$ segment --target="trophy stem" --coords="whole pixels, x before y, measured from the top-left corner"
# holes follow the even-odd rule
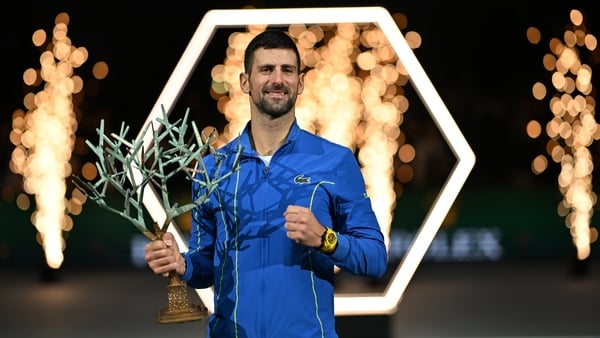
[[[167,285],[168,302],[168,306],[156,313],[155,320],[160,323],[179,323],[200,320],[208,316],[208,309],[201,303],[198,305],[192,303],[189,296],[189,290],[187,284],[183,281],[180,278],[174,270],[169,275],[169,281]]]

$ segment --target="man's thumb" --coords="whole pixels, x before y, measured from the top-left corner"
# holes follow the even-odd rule
[[[163,236],[162,238],[166,245],[170,247],[171,246],[172,246],[174,241],[174,237],[172,233],[166,232]]]

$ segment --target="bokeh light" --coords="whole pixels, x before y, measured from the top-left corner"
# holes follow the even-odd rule
[[[600,138],[600,129],[595,119],[595,91],[592,84],[592,67],[583,60],[585,53],[594,53],[597,47],[597,39],[586,27],[583,12],[573,8],[569,14],[570,22],[566,27],[561,38],[551,38],[549,44],[550,52],[543,57],[543,66],[550,74],[551,89],[547,90],[543,83],[537,81],[532,88],[533,97],[540,101],[546,98],[547,92],[554,92],[553,96],[548,99],[548,107],[552,115],[545,128],[546,133],[550,140],[546,145],[546,154],[550,156],[553,162],[560,164],[561,168],[558,178],[558,188],[563,197],[557,208],[558,214],[565,218],[565,223],[572,237],[572,241],[577,251],[577,259],[583,260],[589,257],[592,243],[597,240],[597,230],[591,223],[593,211],[597,201],[597,194],[593,191],[592,178],[594,164],[589,147]],[[531,168],[534,173],[539,175],[548,168],[547,160],[545,154],[538,154],[532,162]],[[530,121],[527,126],[527,135],[533,139],[538,138],[540,132],[537,121]],[[530,27],[527,31],[527,40],[536,45],[539,41],[539,30]]]
[[[81,114],[74,102],[74,95],[84,96],[84,80],[74,72],[88,60],[87,48],[74,46],[68,35],[69,14],[62,12],[55,17],[55,24],[49,36],[43,29],[36,29],[32,35],[32,43],[41,50],[39,69],[29,68],[23,72],[23,83],[31,89],[23,98],[24,109],[16,109],[12,116],[12,128],[9,138],[14,147],[9,164],[11,172],[21,175],[23,192],[17,195],[15,202],[20,210],[29,210],[33,204],[36,208],[31,215],[30,220],[37,230],[36,240],[43,248],[47,264],[50,268],[57,269],[62,265],[64,258],[63,252],[66,246],[65,235],[73,229],[73,220],[70,215],[79,215],[86,200],[75,188],[70,199],[68,193],[69,184],[67,180],[73,172],[72,163],[72,154],[76,144],[82,144],[81,139],[77,139],[76,132]],[[106,77],[108,73],[108,66],[102,62],[98,62],[93,70],[95,77],[99,79]],[[86,177],[93,178],[94,172],[87,165],[85,169]],[[11,194],[6,190],[2,192],[4,198],[10,198]],[[29,197],[34,196],[34,204]]]

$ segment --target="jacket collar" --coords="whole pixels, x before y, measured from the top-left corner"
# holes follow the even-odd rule
[[[251,138],[250,133],[250,120],[248,122],[240,135],[240,143],[242,147],[244,156],[258,157],[258,155],[252,146]],[[280,149],[286,147],[290,144],[293,144],[299,136],[301,131],[296,119],[294,119],[289,131],[286,142],[280,147]]]

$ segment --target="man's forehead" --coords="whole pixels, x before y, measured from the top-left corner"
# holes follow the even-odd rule
[[[295,52],[289,49],[277,48],[265,49],[267,48],[260,48],[255,51],[254,56],[254,65],[263,64],[283,64],[295,66],[297,62]]]

